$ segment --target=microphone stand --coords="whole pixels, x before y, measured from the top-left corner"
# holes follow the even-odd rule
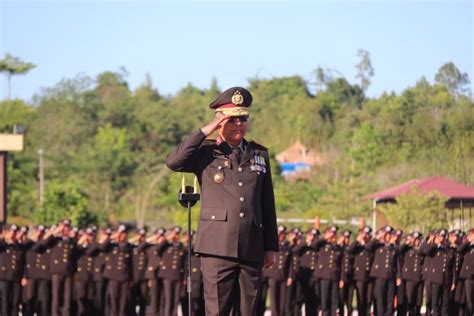
[[[184,185],[184,173],[182,179],[182,187],[178,195],[179,202],[183,207],[187,207],[188,213],[188,228],[187,232],[188,242],[188,260],[187,283],[188,305],[188,316],[192,316],[192,288],[191,273],[192,244],[191,213],[191,209],[200,199],[200,195],[197,191],[197,180],[195,176],[193,187]]]

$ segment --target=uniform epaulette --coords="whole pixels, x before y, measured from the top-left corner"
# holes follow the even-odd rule
[[[268,151],[268,148],[260,144],[253,140],[250,140],[249,143],[253,145],[258,149]]]

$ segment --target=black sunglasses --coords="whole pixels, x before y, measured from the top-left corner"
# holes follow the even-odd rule
[[[228,122],[233,124],[234,123],[238,120],[241,122],[247,122],[249,118],[249,116],[247,115],[244,115],[240,116],[231,116],[228,121]]]

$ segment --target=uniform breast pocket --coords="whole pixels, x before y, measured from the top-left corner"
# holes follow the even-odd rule
[[[206,221],[227,221],[227,210],[223,209],[213,208],[203,208],[201,211],[200,219]]]

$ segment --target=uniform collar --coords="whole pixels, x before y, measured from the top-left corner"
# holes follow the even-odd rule
[[[246,152],[245,151],[246,140],[245,142],[243,138],[238,146],[242,152]],[[235,147],[233,147],[227,142],[223,136],[218,136],[220,137],[222,142],[226,144],[229,148],[233,149]]]

